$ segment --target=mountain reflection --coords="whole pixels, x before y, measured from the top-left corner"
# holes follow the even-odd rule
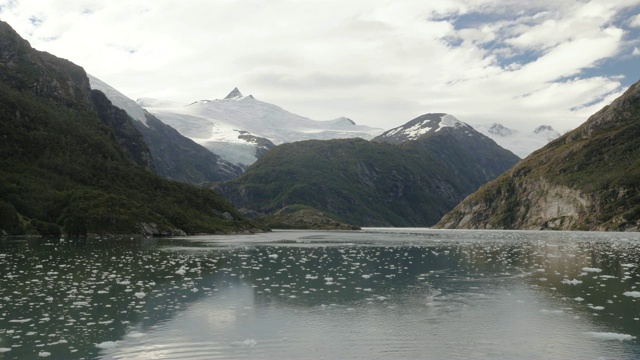
[[[386,357],[414,357],[427,350],[433,357],[490,358],[494,356],[528,358],[554,353],[557,359],[615,353],[624,358],[639,353],[634,337],[640,336],[636,297],[623,295],[637,289],[638,242],[596,234],[589,238],[577,235],[497,232],[434,232],[425,230],[403,233],[378,231],[346,233],[274,233],[260,237],[237,238],[206,237],[182,239],[106,239],[75,242],[53,240],[3,241],[0,257],[2,264],[0,358],[50,357],[165,358],[267,358],[286,353],[286,357],[358,357],[388,352]],[[539,342],[551,342],[552,353]],[[625,341],[606,342],[607,337]]]

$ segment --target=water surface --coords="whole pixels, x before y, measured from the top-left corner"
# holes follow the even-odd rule
[[[640,357],[640,316],[638,266],[640,259],[640,234],[610,233],[489,231],[448,231],[421,229],[369,229],[353,232],[278,231],[250,236],[207,236],[167,239],[26,240],[6,239],[0,242],[0,358],[173,359],[257,358],[362,359],[413,358],[436,359],[564,359],[587,358],[633,359]]]

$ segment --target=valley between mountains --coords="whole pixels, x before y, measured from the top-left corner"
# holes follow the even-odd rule
[[[0,234],[74,235],[132,233],[159,235],[254,232],[277,228],[353,229],[364,226],[424,227],[505,229],[638,230],[640,225],[640,98],[640,86],[634,84],[624,95],[586,121],[581,127],[562,135],[544,124],[526,134],[497,124],[471,126],[449,113],[428,112],[392,129],[375,129],[345,117],[323,121],[306,118],[233,89],[225,98],[182,103],[148,98],[134,101],[73,63],[34,49],[4,22],[0,22],[0,149]]]

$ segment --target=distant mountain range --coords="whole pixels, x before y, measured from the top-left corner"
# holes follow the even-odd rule
[[[636,83],[610,105],[597,112],[578,128],[560,137],[532,154],[501,176],[485,185],[467,198],[441,220],[437,226],[448,228],[509,229],[604,230],[640,230],[640,83]],[[543,128],[542,133],[549,131]]]
[[[244,96],[236,87],[224,99],[197,101],[187,105],[153,99],[139,99],[138,104],[167,124],[178,130],[182,134],[202,145],[225,160],[237,165],[247,166],[252,164],[267,151],[277,145],[290,142],[312,139],[360,138],[369,139],[383,131],[368,126],[358,125],[348,118],[342,118],[326,121],[318,121],[294,114],[275,105],[260,101],[251,96]]]
[[[506,127],[501,124],[494,123],[488,126],[482,125],[474,125],[475,129],[492,139],[501,146],[510,150],[520,157],[523,158],[542,147],[551,141],[562,135],[550,126],[546,125],[541,125],[529,132],[525,132],[512,129]]]
[[[93,76],[88,75],[92,89],[98,90],[104,94],[114,106],[124,110],[131,119],[131,123],[142,136],[144,142],[149,150],[153,169],[156,173],[165,178],[192,184],[226,181],[237,177],[243,172],[242,168],[226,161],[193,141],[182,135],[176,130],[165,124],[156,117],[149,113],[134,101],[124,95],[114,88]],[[120,126],[110,126],[117,132]],[[129,142],[125,140],[120,143],[125,144]]]
[[[271,150],[254,164],[239,178],[220,185],[217,189],[246,214],[269,215],[289,206],[300,205],[319,210],[340,221],[359,226],[427,226],[435,224],[440,218],[466,196],[516,163],[520,158],[449,114],[426,114],[400,127],[388,131],[370,141],[358,139],[310,140],[282,144]]]

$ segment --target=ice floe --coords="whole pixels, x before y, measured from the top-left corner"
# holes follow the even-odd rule
[[[626,341],[635,339],[637,337],[626,334],[624,334],[609,332],[585,332],[584,334],[600,340],[611,340]]]

